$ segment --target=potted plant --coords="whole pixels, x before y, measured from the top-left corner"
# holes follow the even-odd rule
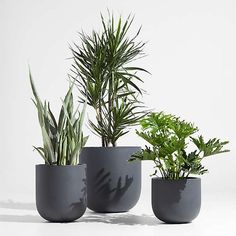
[[[38,114],[38,118],[42,133],[43,143],[43,147],[34,147],[45,161],[45,164],[36,165],[36,204],[39,214],[46,220],[54,222],[67,222],[76,220],[83,215],[86,209],[86,164],[79,164],[79,155],[82,148],[85,144],[88,137],[83,137],[82,128],[85,110],[85,105],[82,112],[74,111],[73,102],[72,86],[71,85],[63,101],[58,121],[55,118],[51,110],[49,103],[45,101],[44,103],[40,100],[30,72],[30,81],[34,97],[33,101],[37,109]]]
[[[139,198],[141,189],[141,163],[139,162],[129,164],[128,161],[132,154],[142,149],[137,146],[117,146],[118,139],[129,132],[128,128],[137,124],[140,119],[145,113],[142,103],[139,98],[143,91],[139,88],[138,83],[142,81],[137,72],[147,72],[145,69],[129,64],[143,55],[144,42],[135,43],[140,30],[132,37],[128,37],[127,34],[134,19],[127,18],[123,24],[121,17],[116,25],[113,15],[106,22],[101,15],[102,24],[103,28],[101,34],[93,31],[91,35],[80,33],[80,45],[75,44],[71,49],[74,61],[72,71],[72,77],[77,83],[80,94],[83,96],[80,102],[84,102],[87,98],[87,103],[94,110],[96,118],[95,122],[90,119],[89,123],[94,133],[100,137],[102,147],[84,147],[81,156],[81,163],[87,164],[87,177],[88,187],[87,191],[88,199],[88,208],[97,212],[122,212],[127,211],[133,207],[137,202]]]
[[[139,152],[133,155],[130,161],[137,160],[152,160],[155,165],[155,171],[153,175],[161,176],[152,178],[152,205],[153,211],[157,218],[168,223],[182,223],[191,222],[198,214],[200,210],[201,200],[201,179],[190,175],[201,175],[207,172],[202,164],[202,160],[206,157],[217,154],[230,151],[222,149],[229,141],[221,141],[215,138],[205,141],[202,136],[195,137],[191,136],[199,130],[194,124],[182,120],[178,117],[160,112],[161,113],[151,113],[141,120],[141,131],[137,131],[137,134],[150,144],[151,148],[147,146]],[[190,151],[186,151],[190,143],[196,147],[196,150]]]

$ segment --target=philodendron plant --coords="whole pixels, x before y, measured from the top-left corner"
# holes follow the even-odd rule
[[[140,30],[133,36],[128,37],[128,32],[134,19],[129,17],[123,22],[121,17],[116,24],[113,15],[106,21],[101,15],[102,25],[103,27],[101,33],[93,31],[91,35],[87,35],[83,31],[80,35],[81,45],[74,44],[71,48],[73,55],[74,62],[72,70],[72,78],[76,80],[78,85],[79,90],[82,97],[81,102],[83,103],[87,98],[87,103],[94,109],[96,116],[96,122],[90,121],[91,128],[101,139],[103,147],[112,146],[116,146],[119,138],[127,133],[130,126],[136,125],[145,112],[144,111],[142,103],[139,98],[143,91],[139,87],[137,82],[143,82],[137,72],[147,72],[146,70],[130,63],[143,56],[143,49],[145,43],[136,41],[139,34]]]
[[[32,78],[31,73],[29,73],[31,86],[33,93],[34,97],[33,101],[37,109],[38,114],[38,118],[42,133],[43,141],[43,147],[34,147],[40,155],[44,160],[46,165],[77,165],[79,162],[79,155],[88,138],[83,136],[82,127],[84,118],[85,110],[86,105],[85,104],[81,113],[78,111],[78,107],[74,112],[73,95],[72,91],[73,85],[70,86],[68,91],[65,97],[62,101],[62,105],[59,116],[57,121],[51,110],[49,102],[42,102],[39,97],[37,92]]]
[[[136,133],[151,145],[151,147],[147,146],[139,152],[132,155],[130,161],[137,160],[152,160],[155,164],[155,171],[153,175],[157,175],[160,174],[162,178],[174,180],[187,178],[191,175],[201,175],[207,172],[207,170],[202,164],[202,160],[206,157],[230,151],[222,148],[229,142],[227,141],[221,141],[220,139],[214,138],[205,141],[202,135],[196,137],[192,136],[199,130],[194,124],[181,119],[173,115],[161,113],[152,113],[148,115],[140,121],[141,130]],[[193,144],[196,148],[194,150],[188,151],[189,144]]]

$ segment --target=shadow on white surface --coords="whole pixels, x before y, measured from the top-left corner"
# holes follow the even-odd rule
[[[153,226],[158,225],[163,223],[159,221],[153,216],[145,215],[136,215],[128,213],[122,214],[122,215],[117,213],[116,215],[112,214],[112,215],[96,213],[90,213],[85,215],[78,220],[70,223],[102,223],[106,224],[123,225],[144,225]],[[5,222],[26,223],[50,223],[48,222],[43,219],[38,215],[17,215],[7,214],[3,215],[4,214],[0,215],[0,222]]]
[[[140,215],[136,215],[131,213],[123,213],[109,214],[95,213],[91,212],[87,212],[84,216],[79,219],[78,222],[91,223],[103,223],[107,224],[124,225],[146,225],[153,226],[158,225],[163,223],[159,221],[156,217],[144,214]]]
[[[20,214],[23,211],[35,211],[36,209],[35,203],[19,202],[14,201],[10,199],[9,199],[5,201],[0,201],[0,208],[5,209],[8,211],[9,209],[11,213],[13,209],[14,210],[18,210],[13,212],[17,212],[18,214],[10,214],[12,213],[6,214],[0,214],[0,222],[7,222],[26,223],[40,223],[47,222],[38,215],[34,215],[26,214],[28,215],[22,214]]]
[[[12,209],[27,210],[36,210],[36,208],[35,203],[28,203],[16,202],[10,199],[6,200],[8,201],[0,201],[0,208],[8,209]]]
[[[156,217],[152,215],[140,214],[140,215],[127,212],[125,213],[112,213],[108,214],[102,213],[98,213],[87,211],[80,219],[76,221],[70,223],[99,223],[119,225],[146,225],[153,226],[163,224],[163,223],[159,221]],[[22,214],[20,216],[21,210],[25,210],[36,211],[35,203],[30,203],[16,202],[10,199],[6,201],[0,201],[0,208],[4,209],[15,210],[19,210],[18,214],[0,214],[0,222],[6,222],[27,223],[50,223],[46,221],[38,215]]]
[[[0,222],[7,222],[24,223],[47,223],[47,221],[43,220],[40,216],[34,215],[11,215],[5,214],[7,215],[0,215]]]

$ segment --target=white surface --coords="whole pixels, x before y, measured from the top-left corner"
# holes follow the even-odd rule
[[[183,224],[177,225],[169,224],[165,224],[156,219],[153,215],[149,205],[149,201],[146,202],[146,207],[142,207],[140,203],[131,211],[127,213],[111,214],[97,214],[87,210],[84,216],[75,222],[63,224],[55,223],[49,223],[40,218],[36,211],[33,203],[25,202],[3,201],[0,202],[0,208],[1,212],[0,217],[0,235],[39,236],[44,235],[55,235],[59,236],[68,235],[72,236],[81,234],[102,236],[111,235],[133,235],[137,236],[147,234],[151,236],[161,235],[190,236],[200,236],[219,235],[235,236],[236,232],[235,228],[236,210],[236,205],[235,198],[223,195],[217,197],[212,195],[212,196],[205,196],[203,200],[202,209],[197,219],[189,224]]]
[[[152,0],[147,1],[127,0],[94,1],[62,0],[38,1],[34,0],[0,0],[0,96],[1,100],[0,121],[1,126],[0,139],[1,150],[0,179],[0,199],[2,204],[10,199],[17,203],[34,203],[34,164],[43,162],[36,152],[32,152],[32,145],[40,145],[41,137],[35,109],[30,99],[32,95],[29,84],[27,63],[30,64],[35,81],[41,97],[49,100],[54,111],[58,111],[60,101],[67,89],[66,75],[69,71],[71,60],[64,60],[71,56],[67,45],[78,39],[76,32],[82,29],[89,33],[92,29],[101,27],[99,14],[108,8],[116,14],[126,16],[131,12],[136,15],[133,30],[142,25],[141,40],[148,41],[146,48],[147,57],[142,59],[139,64],[151,72],[153,76],[145,75],[145,88],[150,94],[144,98],[147,106],[175,114],[196,123],[205,137],[217,137],[230,140],[230,153],[219,155],[204,161],[210,173],[202,177],[203,193],[208,197],[204,202],[200,216],[193,224],[176,226],[170,225],[152,225],[153,218],[143,218],[142,214],[151,215],[149,175],[153,171],[151,163],[144,163],[142,196],[136,210],[130,213],[138,216],[115,216],[111,223],[96,223],[87,216],[80,223],[64,225],[46,224],[36,223],[42,221],[35,211],[29,210],[0,209],[0,232],[6,233],[1,235],[22,235],[75,234],[91,232],[102,234],[123,234],[138,235],[146,232],[152,235],[170,234],[181,235],[198,235],[221,234],[228,231],[227,235],[236,235],[232,228],[235,221],[236,177],[236,130],[235,126],[236,116],[235,107],[236,95],[235,91],[236,69],[236,0],[200,0],[196,1],[182,0]],[[131,132],[120,140],[119,145],[141,145],[145,143]],[[85,127],[85,133],[91,135],[87,145],[100,146],[100,141]],[[132,228],[129,222],[134,224]]]

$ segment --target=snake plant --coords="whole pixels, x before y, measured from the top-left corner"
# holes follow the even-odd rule
[[[39,96],[35,87],[33,79],[30,70],[29,74],[31,86],[34,97],[33,101],[35,105],[37,110],[39,123],[41,128],[43,143],[43,147],[38,147],[34,146],[34,149],[37,150],[40,155],[44,160],[46,165],[77,165],[79,162],[79,155],[82,148],[85,144],[88,138],[83,136],[82,128],[85,112],[86,103],[84,106],[82,112],[79,112],[78,108],[74,110],[72,88],[73,90],[73,83],[70,87],[65,97],[62,101],[62,104],[58,120],[56,120],[51,110],[49,102],[44,101],[44,103],[40,100]]]

